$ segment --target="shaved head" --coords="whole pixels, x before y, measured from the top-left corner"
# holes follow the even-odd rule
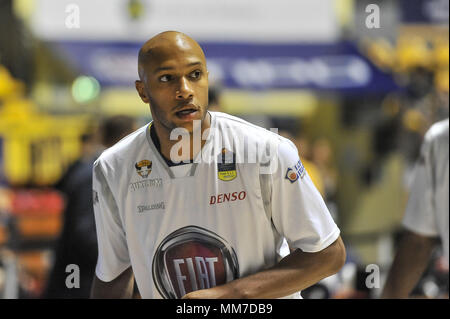
[[[135,81],[136,89],[143,102],[149,104],[156,131],[160,134],[169,134],[172,129],[179,127],[186,128],[189,132],[193,132],[193,120],[202,120],[205,128],[209,127],[206,118],[208,103],[208,74],[204,52],[198,43],[190,37],[180,32],[168,31],[158,34],[144,43],[139,51],[138,66],[139,80]]]
[[[206,65],[206,61],[204,53],[201,47],[195,40],[183,33],[175,31],[167,31],[158,34],[144,43],[139,52],[138,61],[138,71],[140,79],[142,80],[144,75],[144,70],[148,67],[156,67],[167,59],[176,54],[190,51],[197,55],[203,64]]]

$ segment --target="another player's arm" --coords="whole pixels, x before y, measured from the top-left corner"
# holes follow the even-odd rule
[[[407,298],[419,280],[429,262],[431,253],[436,243],[436,237],[438,234],[433,201],[433,168],[436,164],[432,161],[433,157],[431,157],[432,136],[426,134],[424,143],[421,148],[421,154],[414,171],[414,177],[405,213],[403,220],[403,224],[407,230],[402,237],[395,257],[393,261],[381,298]]]
[[[188,299],[245,298],[278,298],[286,296],[309,287],[316,283],[322,279],[336,273],[341,269],[345,262],[346,256],[345,247],[340,236],[336,241],[323,250],[313,253],[307,253],[298,249],[284,258],[275,266],[266,270],[235,280],[223,285],[208,289],[200,290],[186,294],[183,298]]]
[[[431,254],[436,243],[436,238],[423,236],[410,231],[406,231],[402,238],[396,255],[387,278],[385,286],[381,297],[387,299],[409,298],[408,297],[421,277],[429,262]]]
[[[91,290],[91,298],[96,299],[131,299],[133,295],[134,281],[134,277],[131,266],[110,282],[105,282],[101,280],[95,275],[94,278]]]

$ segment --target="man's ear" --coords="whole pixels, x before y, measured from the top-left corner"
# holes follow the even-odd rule
[[[138,93],[142,101],[147,104],[149,103],[149,99],[146,93],[144,85],[142,81],[138,80],[135,81],[135,86]]]

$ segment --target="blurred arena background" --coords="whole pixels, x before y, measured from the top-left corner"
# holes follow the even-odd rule
[[[350,0],[277,0],[225,1],[191,0],[0,0],[0,298],[42,298],[54,263],[57,241],[61,235],[68,198],[61,190],[61,179],[74,164],[89,152],[89,143],[98,143],[97,133],[102,121],[116,115],[129,115],[140,127],[151,119],[148,107],[140,101],[134,87],[137,76],[137,52],[143,42],[159,32],[167,30],[182,31],[200,42],[205,51],[209,68],[211,109],[228,112],[266,128],[277,128],[297,144],[306,168],[321,193],[340,228],[347,247],[348,260],[341,272],[304,291],[303,298],[378,298],[394,253],[407,198],[411,174],[425,132],[435,122],[449,116],[449,2],[445,0],[354,1]],[[448,298],[448,263],[443,262],[438,248],[415,293],[419,297]],[[380,282],[367,285],[369,275],[373,274],[370,265],[376,265],[380,271]],[[374,8],[372,4],[379,8],[379,22]]]

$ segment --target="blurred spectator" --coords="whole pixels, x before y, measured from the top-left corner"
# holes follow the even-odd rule
[[[447,117],[448,117],[448,104],[446,105],[442,95],[436,90],[434,80],[434,75],[431,70],[421,67],[415,67],[407,73],[406,90],[402,98],[402,122],[401,120],[402,129],[399,146],[403,152],[409,165],[412,165],[418,157],[422,140],[425,133],[432,124]]]
[[[66,194],[66,209],[64,213],[64,224],[62,232],[56,246],[54,266],[50,273],[48,283],[42,298],[89,298],[91,284],[94,274],[98,251],[92,199],[92,167],[93,163],[104,149],[110,147],[137,128],[133,118],[121,115],[106,119],[97,133],[90,132],[82,137],[83,147],[83,153],[79,160],[68,170],[66,174],[57,185],[60,190]],[[66,267],[71,264],[76,264],[80,270],[80,287],[68,289],[66,285],[66,278],[70,275],[66,271]]]
[[[325,196],[324,184],[320,172],[318,168],[311,160],[310,149],[310,145],[308,139],[304,137],[294,137],[290,132],[283,130],[279,130],[278,134],[292,141],[298,149],[301,160],[308,174],[319,192],[321,193],[322,197],[326,197]]]
[[[208,101],[209,103],[208,110],[217,112],[221,112],[223,111],[221,107],[220,98],[222,93],[222,89],[217,85],[209,86],[208,91]]]
[[[91,124],[81,136],[80,139],[81,149],[80,153],[81,153],[80,157],[73,162],[67,169],[61,178],[52,187],[61,192],[66,196],[70,195],[72,184],[71,186],[72,177],[75,173],[75,177],[80,168],[90,162],[94,156],[98,156],[99,149],[101,149],[101,143],[99,140],[98,128]]]
[[[320,138],[313,143],[312,152],[312,160],[317,167],[319,171],[324,187],[324,193],[327,200],[334,200],[336,192],[338,175],[334,163],[331,146],[329,141],[324,138]]]
[[[412,290],[411,295],[412,297],[425,298],[448,298],[449,284],[449,268],[448,262],[443,255],[442,249],[435,249],[432,254],[428,265],[421,278],[414,289]]]
[[[323,197],[329,210],[337,223],[336,209],[336,205],[331,201],[327,199],[327,193],[323,176],[327,177],[327,170],[330,169],[332,171],[329,161],[331,161],[331,149],[327,140],[323,139],[316,141],[315,157],[324,168],[323,173],[313,160],[313,155],[310,144],[309,139],[304,136],[297,135],[296,137],[287,130],[279,130],[279,135],[289,139],[294,143],[298,150],[302,162],[311,179]],[[311,286],[306,289],[302,290],[301,294],[304,299],[320,299],[341,298],[345,297],[354,298],[360,298],[360,296],[354,288],[354,280],[355,282],[357,264],[352,252],[351,247],[346,247],[347,251],[347,256],[346,263],[342,269],[338,273],[328,277]],[[336,183],[336,178],[332,180]],[[330,185],[335,187],[335,183]],[[336,174],[332,177],[337,178]]]

